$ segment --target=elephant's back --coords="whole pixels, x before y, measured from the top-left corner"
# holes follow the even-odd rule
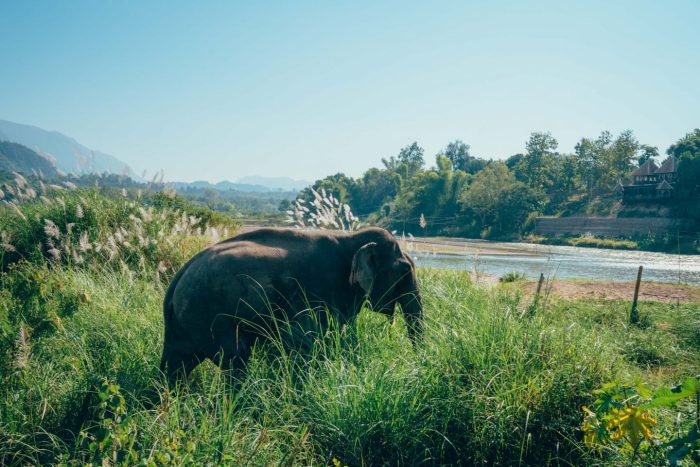
[[[232,278],[242,275],[260,280],[264,276],[279,272],[289,260],[290,250],[274,246],[262,245],[254,242],[244,241],[237,241],[212,245],[192,259],[183,269],[185,269],[178,285],[179,289],[188,289],[187,294],[193,294],[195,289],[213,289],[230,286]]]
[[[334,289],[333,283],[339,281],[332,270],[339,265],[330,266],[336,255],[335,251],[320,253],[313,242],[294,242],[290,244],[268,243],[240,239],[213,245],[192,259],[183,272],[173,291],[174,318],[193,336],[210,336],[213,323],[223,323],[221,316],[242,318],[251,313],[246,319],[252,319],[251,310],[264,309],[272,302],[284,303],[303,289],[316,296],[325,290]]]
[[[306,282],[310,274],[323,274],[319,268],[323,262],[334,256],[333,251],[320,253],[315,242],[294,241],[290,242],[263,242],[244,239],[238,239],[234,241],[226,241],[211,246],[197,255],[185,266],[173,295],[176,308],[181,310],[203,303],[214,305],[218,303],[237,301],[249,294],[252,288],[266,290],[277,289],[280,285],[280,281],[292,280]]]

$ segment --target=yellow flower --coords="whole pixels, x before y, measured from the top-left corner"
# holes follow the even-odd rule
[[[648,410],[642,410],[637,407],[630,407],[623,409],[614,409],[611,411],[612,417],[605,427],[610,433],[611,439],[616,440],[626,437],[633,449],[636,449],[643,438],[650,440],[653,435],[651,427],[657,424],[656,420],[652,418]]]
[[[600,423],[597,418],[595,413],[585,406],[581,407],[584,412],[584,421],[580,428],[584,431],[584,442],[587,447],[591,448],[596,445],[600,434]]]

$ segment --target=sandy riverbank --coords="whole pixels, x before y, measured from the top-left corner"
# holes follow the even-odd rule
[[[506,243],[445,237],[417,237],[412,238],[400,239],[401,246],[409,251],[453,255],[477,255],[481,254],[485,255],[520,256],[532,256],[537,254],[536,250],[547,251],[547,245],[532,251],[523,250],[522,244]]]

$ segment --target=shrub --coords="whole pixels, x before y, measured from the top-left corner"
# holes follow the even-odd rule
[[[506,273],[500,277],[499,281],[503,283],[518,282],[527,280],[527,276],[523,272],[515,271],[511,271]]]
[[[0,266],[3,270],[11,263],[23,259],[30,262],[44,262],[82,267],[99,267],[126,268],[136,273],[151,275],[165,273],[168,278],[191,254],[192,248],[200,248],[229,235],[236,225],[231,219],[203,208],[191,208],[180,198],[171,198],[163,193],[152,195],[153,203],[121,196],[111,197],[100,194],[96,189],[65,191],[53,198],[29,199],[20,204],[11,203],[0,208],[3,220],[0,226],[1,241]],[[223,222],[215,225],[207,222],[214,220]],[[190,212],[200,213],[205,217],[199,217]]]

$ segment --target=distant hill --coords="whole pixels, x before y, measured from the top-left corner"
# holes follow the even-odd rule
[[[219,182],[215,184],[207,181],[181,182],[169,183],[178,190],[205,189],[209,189],[221,191],[232,190],[243,192],[260,192],[258,193],[281,191],[291,191],[296,192],[310,185],[310,182],[283,177],[276,177],[248,176],[240,179],[236,182],[226,181]]]
[[[237,183],[243,184],[260,185],[274,189],[272,190],[281,189],[287,191],[299,191],[313,184],[312,182],[305,180],[298,180],[287,177],[276,177],[254,176],[246,176],[238,179]]]
[[[54,162],[57,169],[63,172],[76,174],[109,172],[110,173],[121,174],[126,166],[129,176],[135,179],[140,179],[124,162],[111,155],[93,150],[81,144],[74,139],[54,131],[48,131],[37,127],[0,120],[0,140],[22,144],[44,157]]]
[[[52,161],[40,155],[23,145],[6,141],[0,141],[0,171],[14,172],[14,171],[32,175],[35,171],[50,179],[58,177],[58,173]]]
[[[261,193],[274,191],[267,187],[259,185],[240,184],[226,181],[215,184],[205,181],[196,181],[192,182],[170,182],[167,184],[172,186],[179,191],[190,191],[195,190],[199,191],[207,189],[219,191],[226,191],[230,190],[242,192],[257,192]]]

